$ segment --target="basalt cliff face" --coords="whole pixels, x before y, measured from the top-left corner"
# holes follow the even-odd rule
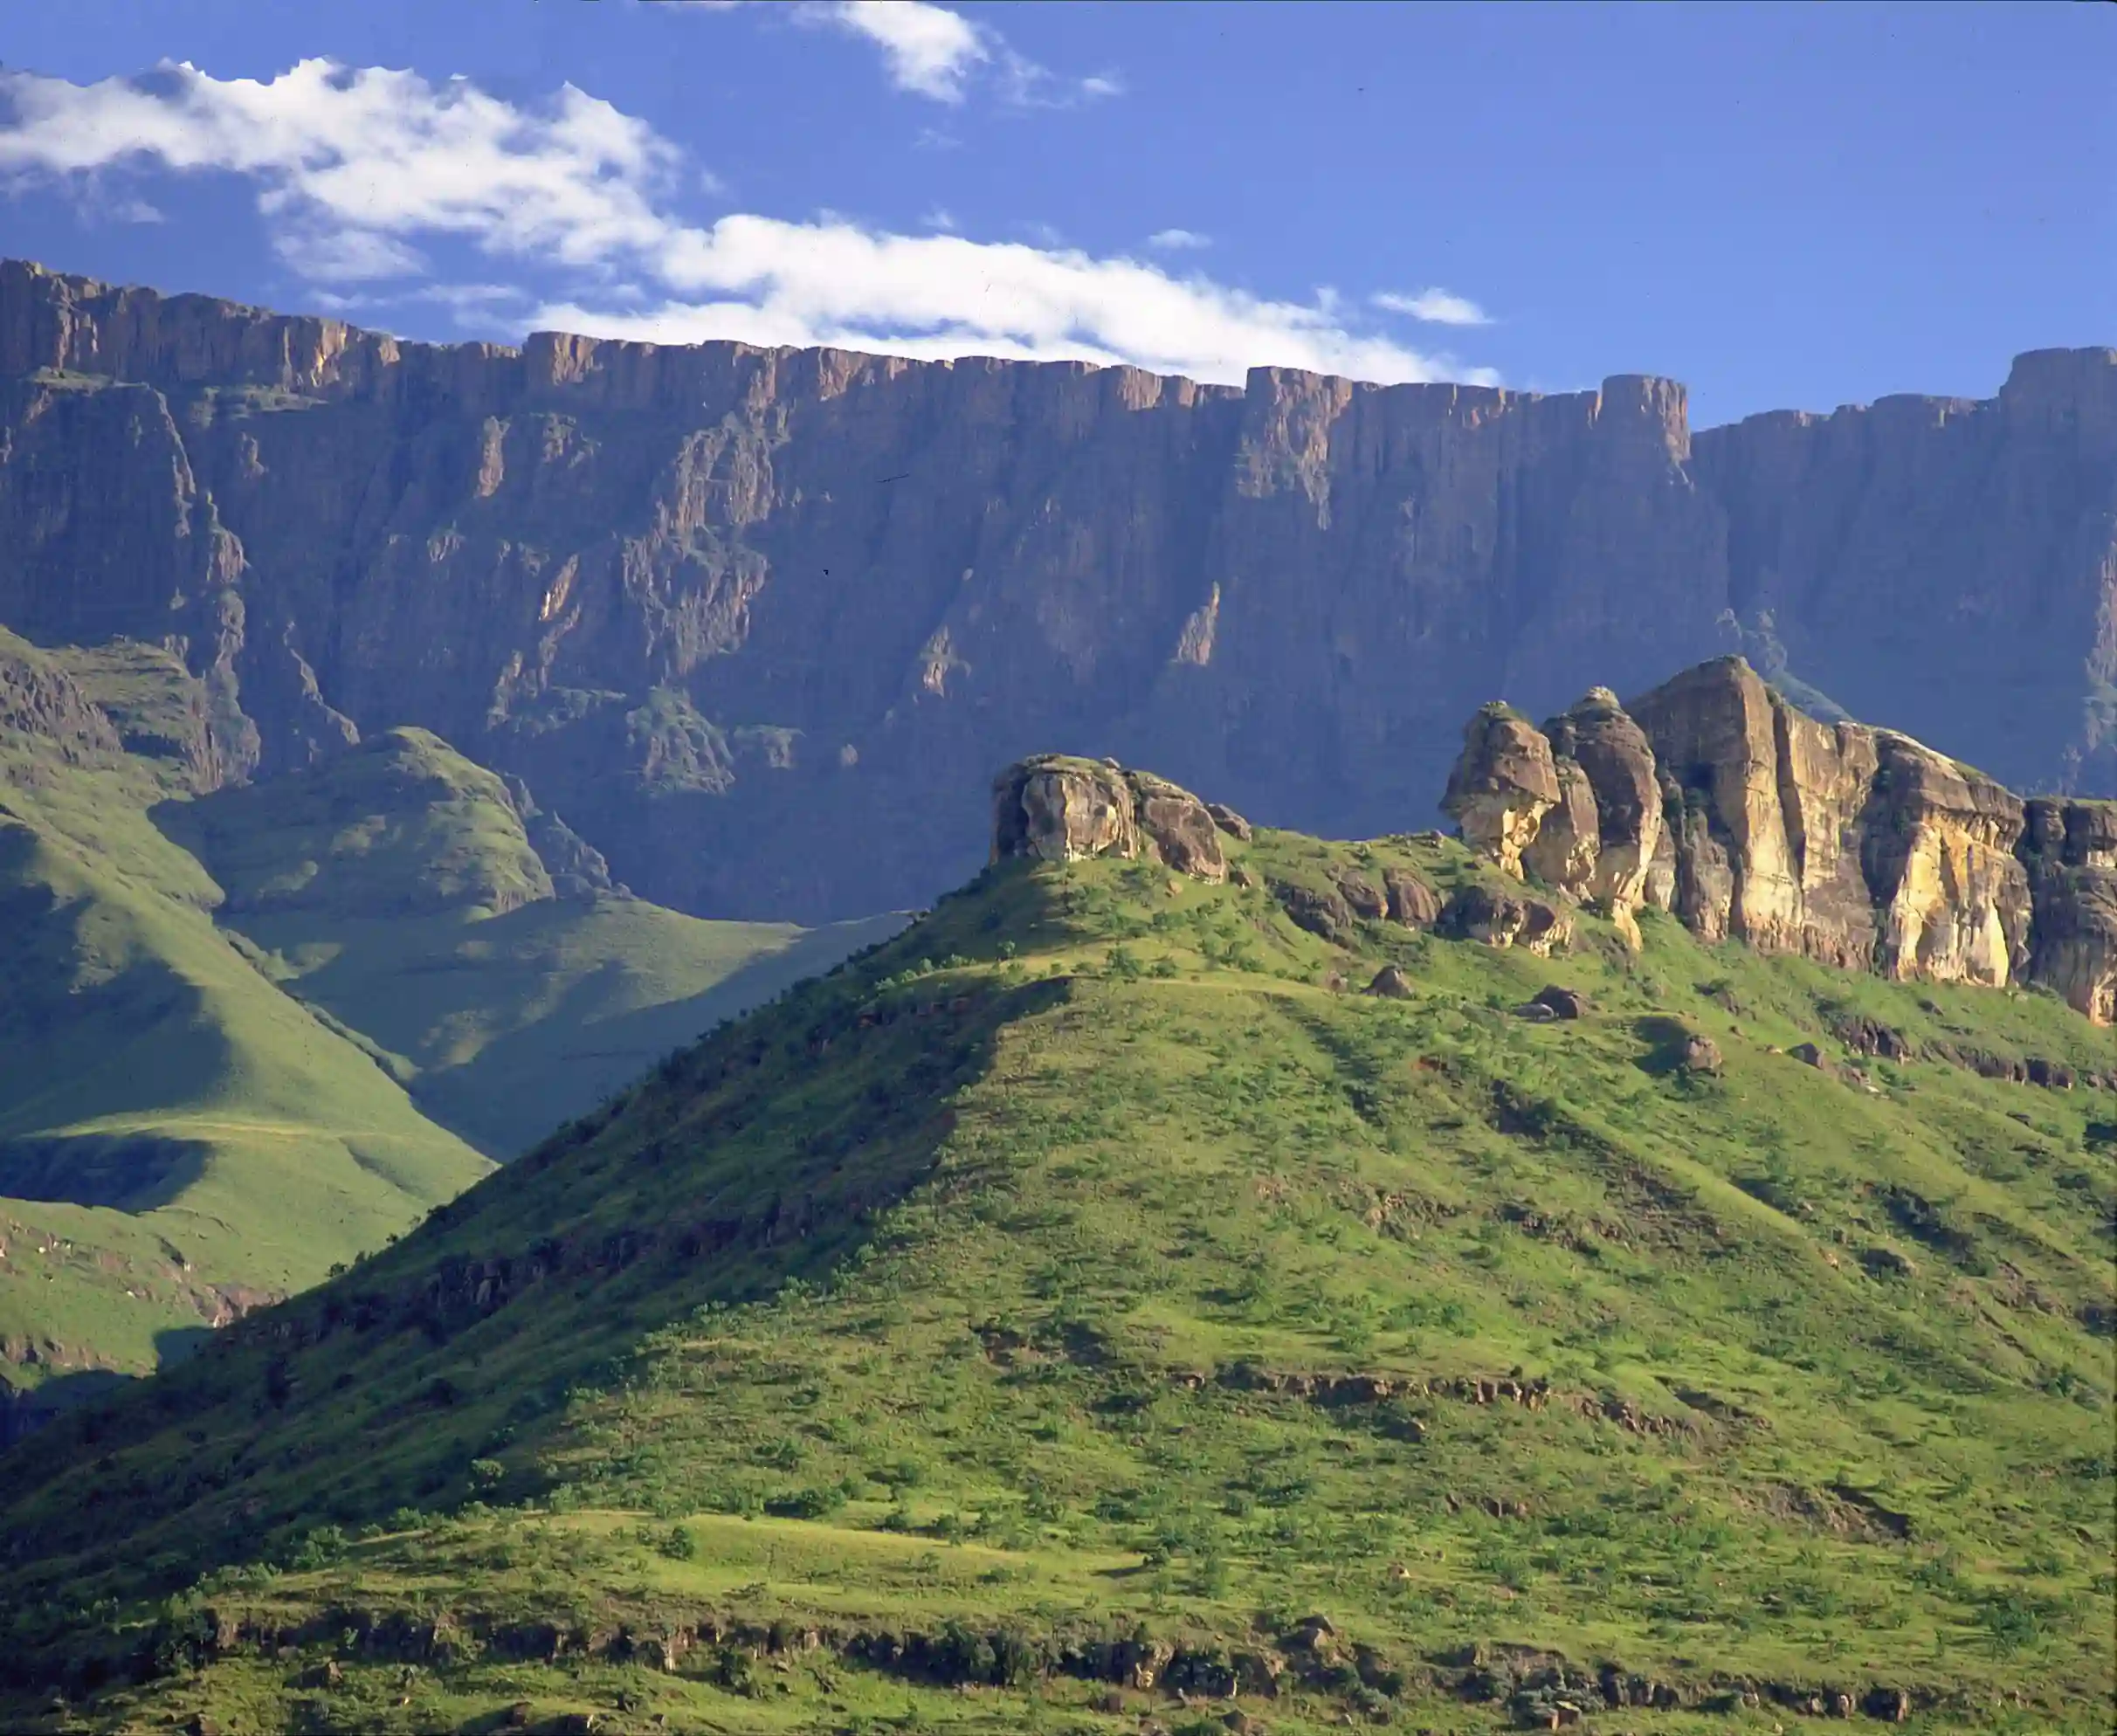
[[[1504,705],[1487,705],[1471,720],[1445,802],[1467,843],[1504,871],[1600,907],[1634,936],[1640,907],[1668,910],[1695,933],[1901,979],[2046,984],[2096,1023],[2117,1023],[2117,802],[2017,796],[1989,776],[1893,730],[1813,719],[1791,705],[1738,657],[1696,666],[1624,706],[1601,687],[1539,729]]]
[[[1443,782],[1457,722],[1482,693],[1505,690],[1547,710],[1596,679],[1632,692],[1671,668],[1740,644],[1861,711],[1957,745],[2017,787],[2117,795],[2117,350],[2025,355],[1994,401],[1897,398],[1823,417],[1777,414],[1692,437],[1680,386],[1635,376],[1560,396],[1444,385],[1382,388],[1266,368],[1239,389],[1077,364],[943,363],[720,343],[675,348],[537,334],[521,348],[413,345],[341,324],[101,284],[0,264],[0,623],[42,644],[128,637],[182,649],[210,728],[200,757],[230,780],[306,762],[390,727],[424,727],[514,780],[648,898],[715,915],[819,918],[921,901],[973,868],[985,843],[958,792],[1029,749],[1051,745],[1153,765],[1279,824],[1357,836],[1416,825]],[[1583,827],[1581,782],[1630,750],[1586,714],[1551,795]],[[1658,871],[1645,840],[1593,852],[1610,896]],[[1769,922],[1757,880],[1730,922]],[[2005,917],[1968,950],[2016,947]],[[1714,906],[1710,863],[1684,897]]]

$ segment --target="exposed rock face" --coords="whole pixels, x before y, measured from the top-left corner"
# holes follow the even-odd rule
[[[1226,878],[1227,867],[1214,819],[1196,796],[1155,775],[1060,755],[1045,755],[1018,762],[1003,772],[994,784],[993,861],[1022,857],[1059,863],[1108,855],[1127,859],[1149,858],[1192,878],[1217,884]]]
[[[1593,837],[1583,882],[1547,874],[1544,878],[1588,898],[1610,914],[1636,947],[1639,940],[1632,913],[1646,903],[1656,902],[1652,870],[1666,843],[1662,800],[1652,751],[1644,733],[1607,687],[1596,687],[1547,727],[1559,768],[1576,767],[1587,784],[1592,822],[1571,811],[1568,820],[1576,834]]]
[[[1569,757],[1554,757],[1554,775],[1559,796],[1550,810],[1544,814],[1530,842],[1521,849],[1518,864],[1546,884],[1583,892],[1592,886],[1600,854],[1600,823],[1598,809],[1589,779],[1577,761]]]
[[[1694,933],[1901,978],[2003,985],[2019,979],[2045,983],[2098,1023],[2117,1018],[2117,803],[2044,798],[2027,803],[1990,778],[1895,732],[1847,721],[1824,724],[1797,710],[1741,659],[1728,657],[1689,670],[1623,708],[1600,689],[1539,733],[1514,721],[1496,750],[1498,708],[1488,706],[1472,722],[1450,801],[1470,790],[1465,813],[1506,808],[1509,822],[1465,828],[1465,840],[1508,872],[1529,871],[1561,892],[1601,904],[1626,928],[1642,902],[1669,909]],[[1526,793],[1506,803],[1473,793],[1500,784],[1525,793],[1534,774],[1504,776],[1493,766],[1535,768],[1548,762],[1560,798],[1541,810]]]
[[[1090,762],[1058,756],[1046,756],[1011,765],[995,780],[993,861],[1024,857],[1059,863],[1108,855],[1134,860],[1141,854],[1136,805],[1130,788],[1120,771]]]
[[[1272,891],[1289,917],[1298,926],[1326,940],[1336,943],[1352,933],[1355,920],[1353,911],[1340,894],[1292,884],[1273,885]]]
[[[2028,974],[2031,980],[2046,984],[2099,1023],[2117,1023],[2117,803],[2063,802],[2042,798],[2028,803],[2022,849],[2033,901]]]
[[[1217,883],[1226,878],[1226,863],[1219,844],[1220,828],[1203,802],[1186,789],[1150,774],[1137,771],[1125,774],[1135,800],[1140,829],[1158,858],[1169,866],[1197,879]]]
[[[1465,728],[1463,752],[1451,775],[1441,806],[1460,828],[1465,842],[1518,878],[1523,872],[1522,852],[1536,840],[1545,815],[1562,799],[1549,741],[1526,719],[1500,703],[1482,707]]]
[[[815,919],[920,903],[970,871],[983,842],[959,792],[1042,742],[1153,765],[1273,823],[1348,837],[1398,830],[1441,788],[1457,722],[1487,692],[1515,692],[1542,715],[1597,679],[1631,692],[1743,635],[1854,708],[1954,745],[2016,783],[2117,794],[2117,351],[2025,355],[1992,402],[1898,398],[1824,417],[1777,415],[1691,437],[1680,386],[1633,376],[1559,396],[1446,385],[1377,386],[1261,369],[1239,389],[1075,364],[944,363],[721,343],[679,348],[537,334],[521,348],[420,346],[348,327],[0,265],[0,620],[38,644],[176,641],[200,686],[222,776],[288,768],[396,726],[421,726],[528,784],[645,897],[715,915]],[[1615,883],[1641,870],[1603,837],[1596,871]],[[1611,829],[1604,776],[1584,744],[1572,752]]]
[[[1388,915],[1390,920],[1411,927],[1424,929],[1432,927],[1438,919],[1442,907],[1437,891],[1420,876],[1403,868],[1391,868],[1384,874]]]
[[[1474,940],[1500,949],[1515,946],[1545,957],[1569,943],[1574,923],[1570,913],[1542,899],[1494,892],[1480,885],[1470,885],[1455,891],[1442,911],[1436,929],[1445,937]]]
[[[41,658],[24,654],[0,634],[0,729],[14,730],[49,741],[65,759],[77,762],[120,751],[120,736],[108,718],[66,674]]]

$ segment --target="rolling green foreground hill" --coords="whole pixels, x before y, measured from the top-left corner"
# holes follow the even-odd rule
[[[2107,1731],[2114,1710],[2113,1348],[2117,1105],[2107,1089],[2047,1089],[1982,1074],[1965,1057],[2042,1062],[2041,1078],[2108,1077],[2109,1038],[2048,995],[1890,982],[1700,942],[1652,911],[1638,954],[1590,916],[1556,960],[1358,916],[1329,943],[1287,920],[1304,887],[1397,878],[1445,896],[1491,872],[1432,835],[1341,846],[1259,830],[1213,885],[1146,862],[1003,863],[903,934],[677,1056],[341,1278],[233,1326],[185,1364],[0,1457],[2,1722],[24,1729],[793,1731],[1307,1732],[1343,1726],[1761,1732],[1838,1715],[1942,1730]],[[1552,984],[1584,997],[1574,1019],[1524,1011]]]
[[[302,775],[196,796],[214,777],[203,720],[209,698],[167,653],[136,646],[44,651],[0,632],[0,1385],[42,1407],[155,1363],[259,1301],[300,1288],[388,1238],[670,1049],[893,926],[826,929],[706,922],[607,892],[562,897],[502,782],[418,731],[386,735]]]

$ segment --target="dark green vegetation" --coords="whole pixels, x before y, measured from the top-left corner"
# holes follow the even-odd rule
[[[502,782],[422,732],[388,734],[308,774],[214,793],[203,691],[167,652],[134,645],[44,651],[0,632],[0,1383],[59,1399],[155,1363],[256,1301],[312,1283],[386,1239],[672,1048],[894,925],[821,930],[702,921],[587,886],[562,898]]]
[[[679,1055],[342,1278],[232,1327],[183,1366],[0,1458],[10,1726],[114,1731],[202,1716],[227,1732],[549,1729],[1042,1731],[1522,1727],[1582,1716],[1598,1731],[1760,1730],[1836,1711],[1934,1730],[2107,1731],[2113,1713],[2113,1228],[2117,1220],[2117,1103],[1980,1076],[1966,1054],[2106,1069],[2110,1040],[2047,996],[1887,983],[1699,943],[1652,914],[1637,957],[1591,918],[1558,961],[1437,939],[1370,920],[1331,945],[1290,924],[1267,885],[1411,867],[1441,889],[1483,871],[1432,839],[1331,846],[1265,831],[1231,850],[1241,884],[1207,887],[1147,865],[1001,865],[902,935]],[[1554,982],[1588,997],[1580,1019],[1538,1023],[1520,1007]],[[1401,999],[1356,994],[1385,963],[1404,973]]]

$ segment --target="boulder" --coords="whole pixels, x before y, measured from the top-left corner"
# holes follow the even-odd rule
[[[1413,992],[1410,980],[1400,968],[1393,964],[1384,966],[1379,970],[1363,992],[1369,995],[1398,999],[1410,998]]]
[[[1696,1075],[1716,1075],[1722,1070],[1722,1057],[1716,1044],[1701,1034],[1693,1033],[1686,1037],[1681,1051],[1680,1064],[1685,1072]]]
[[[1102,856],[1153,859],[1194,878],[1218,884],[1228,875],[1217,825],[1201,800],[1179,786],[1148,773],[1127,770],[1112,763],[1046,754],[1010,765],[995,782],[992,861],[1020,858],[1061,863]]]
[[[1524,921],[1515,943],[1537,956],[1548,957],[1569,946],[1572,936],[1574,918],[1571,913],[1537,898],[1525,900]]]
[[[1557,803],[1561,795],[1549,741],[1524,718],[1507,706],[1495,702],[1483,706],[1465,727],[1463,749],[1451,774],[1441,807],[1457,823],[1467,845],[1516,878],[1523,877],[1522,853],[1534,840],[1544,816]]]
[[[1576,1020],[1585,1016],[1591,1009],[1587,997],[1577,990],[1556,985],[1547,985],[1534,997],[1533,1003],[1545,1007],[1559,1020]]]
[[[1363,875],[1348,868],[1340,870],[1334,878],[1339,892],[1356,917],[1370,920],[1382,919],[1387,913],[1387,901],[1383,892]]]
[[[1852,1015],[1834,1022],[1833,1030],[1848,1049],[1856,1053],[1888,1059],[1907,1059],[1912,1053],[1911,1043],[1892,1026],[1866,1015]]]
[[[1353,912],[1343,898],[1335,892],[1327,892],[1291,883],[1273,882],[1271,889],[1290,919],[1298,926],[1324,940],[1336,944],[1351,933],[1354,924]]]
[[[1387,916],[1392,920],[1406,926],[1422,929],[1431,928],[1438,919],[1442,902],[1433,887],[1422,877],[1408,869],[1394,866],[1384,872]]]
[[[1168,866],[1196,879],[1217,884],[1226,878],[1226,862],[1219,844],[1219,829],[1205,804],[1191,792],[1151,774],[1132,770],[1123,775],[1134,797],[1139,829],[1152,853]]]
[[[1571,917],[1542,899],[1497,892],[1476,883],[1457,889],[1443,909],[1436,930],[1451,938],[1473,940],[1497,948],[1517,946],[1544,956],[1562,947],[1571,937]]]
[[[1093,761],[1053,755],[1023,761],[1007,768],[995,782],[992,861],[1022,858],[1065,863],[1104,855],[1135,858],[1141,852],[1137,809],[1132,789],[1121,773]]]
[[[1452,939],[1473,940],[1495,947],[1511,947],[1527,919],[1526,899],[1495,892],[1476,882],[1453,892],[1443,909],[1438,926],[1438,932]]]
[[[1214,803],[1206,804],[1208,812],[1218,830],[1240,841],[1248,842],[1253,837],[1253,828],[1243,816],[1224,804]]]

